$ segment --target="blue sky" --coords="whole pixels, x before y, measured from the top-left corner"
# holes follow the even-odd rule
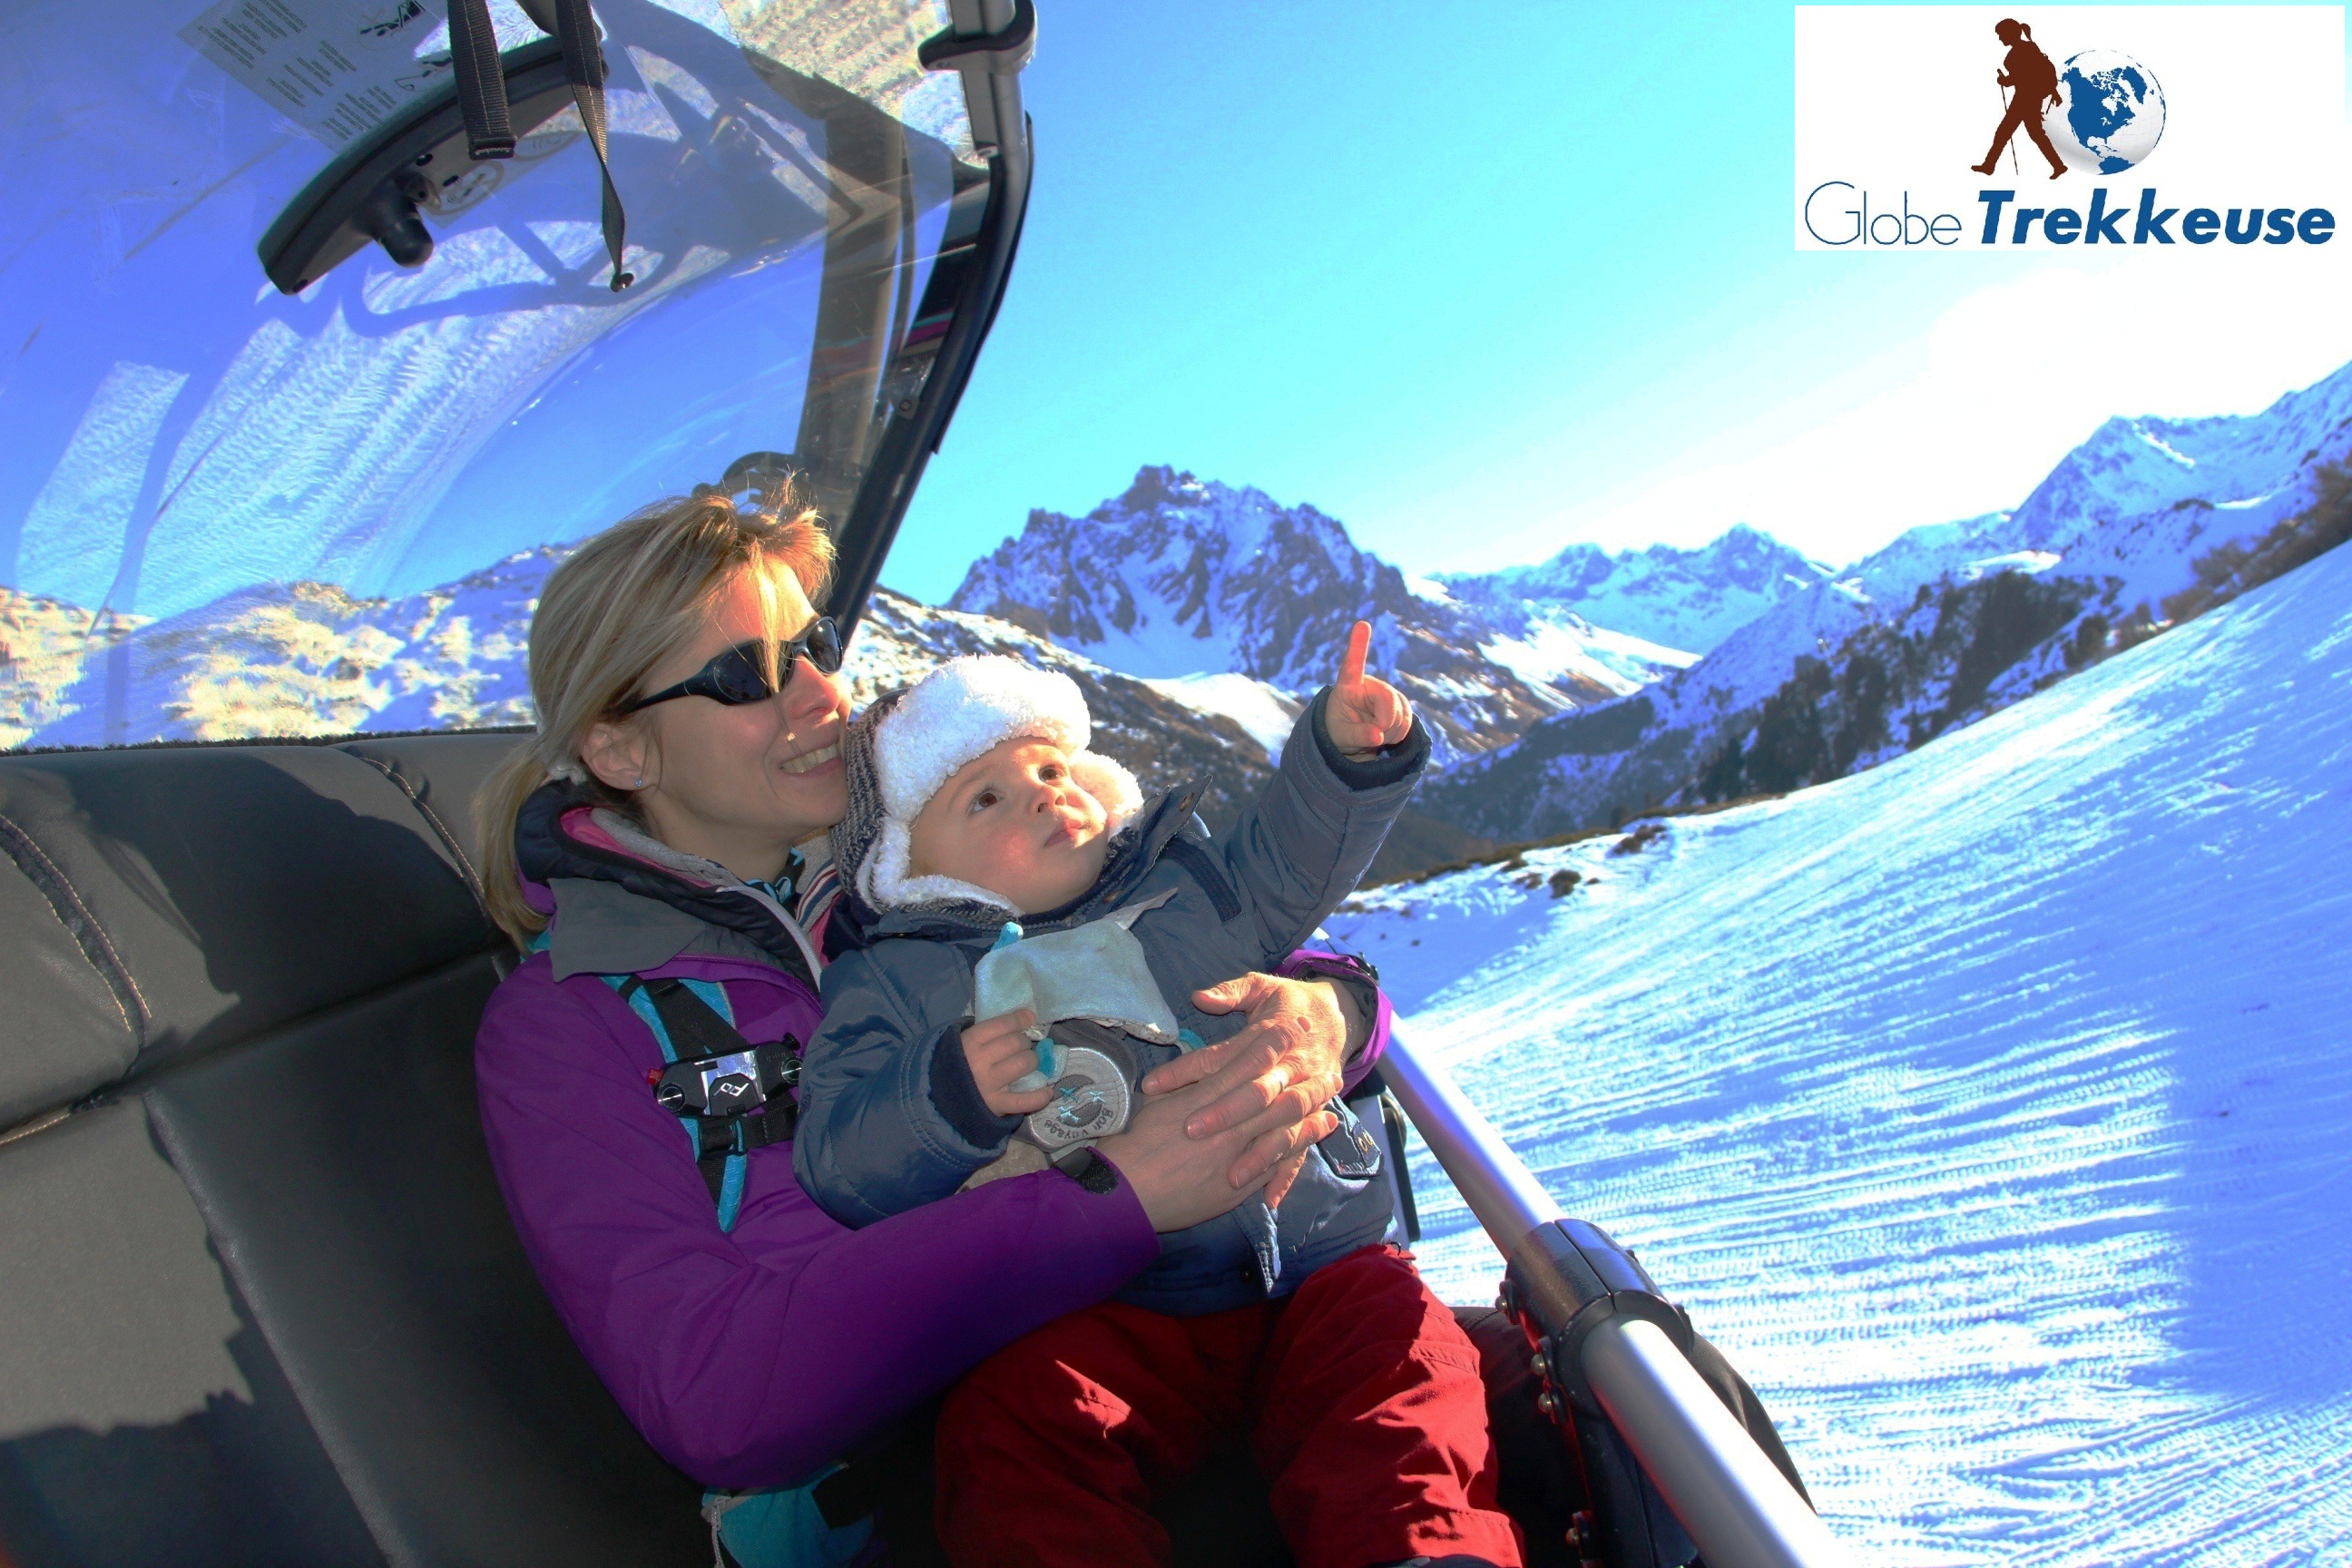
[[[2192,266],[2127,272],[2063,256],[1798,255],[1790,244],[1793,16],[1786,5],[1619,6],[1517,4],[1228,4],[1174,9],[1066,2],[1046,8],[1024,89],[1037,126],[1038,181],[1011,296],[885,574],[894,587],[935,600],[1034,506],[1083,512],[1156,461],[1323,508],[1408,571],[1478,569],[1544,556],[1571,540],[1695,544],[1745,519],[1840,563],[1913,525],[2011,505],[2105,414],[2248,412],[2352,359],[2352,319],[2322,268],[2283,260],[2269,289],[2209,289]],[[2114,346],[2020,404],[1980,348],[1987,321],[2026,319]]]

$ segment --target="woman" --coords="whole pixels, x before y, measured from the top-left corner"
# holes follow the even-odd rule
[[[999,1348],[1059,1315],[1104,1299],[1158,1255],[1157,1235],[1215,1216],[1290,1169],[1335,1123],[1319,1107],[1339,1090],[1350,1032],[1366,1038],[1356,1071],[1376,1056],[1385,1009],[1356,983],[1248,976],[1218,989],[1252,1026],[1151,1079],[1131,1130],[1103,1142],[1085,1183],[1052,1171],[1000,1182],[853,1232],[831,1220],[796,1186],[788,1142],[698,1161],[688,1127],[653,1097],[678,1019],[700,1005],[753,1046],[808,1038],[820,1016],[815,986],[832,887],[824,837],[846,808],[840,743],[848,707],[830,626],[814,609],[828,577],[831,544],[813,516],[762,517],[714,497],[653,508],[590,540],[549,578],[531,626],[529,667],[539,733],[485,788],[480,805],[492,913],[530,955],[491,997],[478,1041],[478,1073],[488,1146],[524,1245],[556,1308],[598,1373],[658,1452],[709,1487],[760,1489],[803,1483]]]
[[[2003,68],[1997,72],[1997,84],[2010,91],[2003,116],[1985,162],[1972,166],[1979,174],[1992,175],[2001,153],[2021,127],[2051,164],[2051,179],[2060,178],[2068,171],[2042,125],[2047,110],[2062,103],[2057,67],[2032,39],[2030,26],[2006,17],[1996,24],[1997,37],[2007,48]]]

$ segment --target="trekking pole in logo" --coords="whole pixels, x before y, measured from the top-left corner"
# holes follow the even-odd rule
[[[1985,161],[1972,166],[1979,174],[1993,174],[2004,147],[2011,149],[2013,171],[2016,163],[2012,137],[2022,128],[2050,163],[2053,180],[2068,172],[2043,127],[2046,111],[2061,103],[2057,68],[2033,41],[2030,26],[2011,17],[1996,23],[1996,34],[2008,51],[1995,80],[2006,90],[2003,115]]]

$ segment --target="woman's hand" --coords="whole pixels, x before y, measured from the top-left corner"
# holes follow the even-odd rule
[[[1333,746],[1344,754],[1360,757],[1407,740],[1412,731],[1412,711],[1409,700],[1391,685],[1364,673],[1371,629],[1368,622],[1357,621],[1352,628],[1339,676],[1324,711],[1324,723]]]
[[[1278,1201],[1265,1174],[1282,1176],[1285,1189],[1315,1142],[1337,1129],[1338,1117],[1320,1109],[1271,1134],[1253,1135],[1242,1126],[1197,1138],[1187,1131],[1187,1120],[1219,1097],[1221,1086],[1205,1081],[1167,1092],[1141,1097],[1127,1129],[1097,1143],[1095,1152],[1116,1166],[1136,1194],[1154,1229],[1163,1233],[1187,1228],[1231,1211],[1262,1185],[1269,1188],[1269,1202]],[[1232,1176],[1262,1141],[1276,1139],[1279,1150],[1257,1178],[1240,1183]]]
[[[1246,1011],[1249,1022],[1230,1039],[1187,1054],[1156,1069],[1141,1080],[1146,1100],[1196,1084],[1212,1091],[1205,1100],[1189,1100],[1185,1131],[1192,1139],[1220,1139],[1236,1131],[1245,1134],[1245,1147],[1233,1163],[1228,1178],[1235,1188],[1248,1188],[1266,1180],[1268,1203],[1277,1204],[1296,1175],[1296,1162],[1286,1173],[1276,1167],[1338,1125],[1332,1117],[1325,1131],[1301,1142],[1297,1134],[1301,1123],[1340,1092],[1345,1061],[1358,1026],[1352,998],[1329,981],[1296,980],[1253,973],[1193,994],[1193,1004],[1207,1014]]]
[[[1017,1093],[1009,1092],[1007,1086],[1038,1067],[1037,1049],[1026,1032],[1034,1022],[1034,1015],[1025,1008],[978,1022],[961,1032],[961,1042],[968,1068],[987,1109],[998,1116],[1027,1115],[1045,1107],[1055,1099],[1053,1089],[1045,1088]]]

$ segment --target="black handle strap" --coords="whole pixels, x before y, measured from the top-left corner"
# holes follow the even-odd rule
[[[467,133],[469,155],[475,161],[512,158],[516,146],[502,63],[486,0],[449,0],[448,21],[456,88]]]
[[[626,217],[611,175],[604,93],[605,64],[589,0],[553,0],[556,34],[561,45],[566,72],[581,118],[600,168],[602,186],[601,226],[605,245],[613,268],[611,289],[617,293],[634,284],[634,276],[623,268]]]

